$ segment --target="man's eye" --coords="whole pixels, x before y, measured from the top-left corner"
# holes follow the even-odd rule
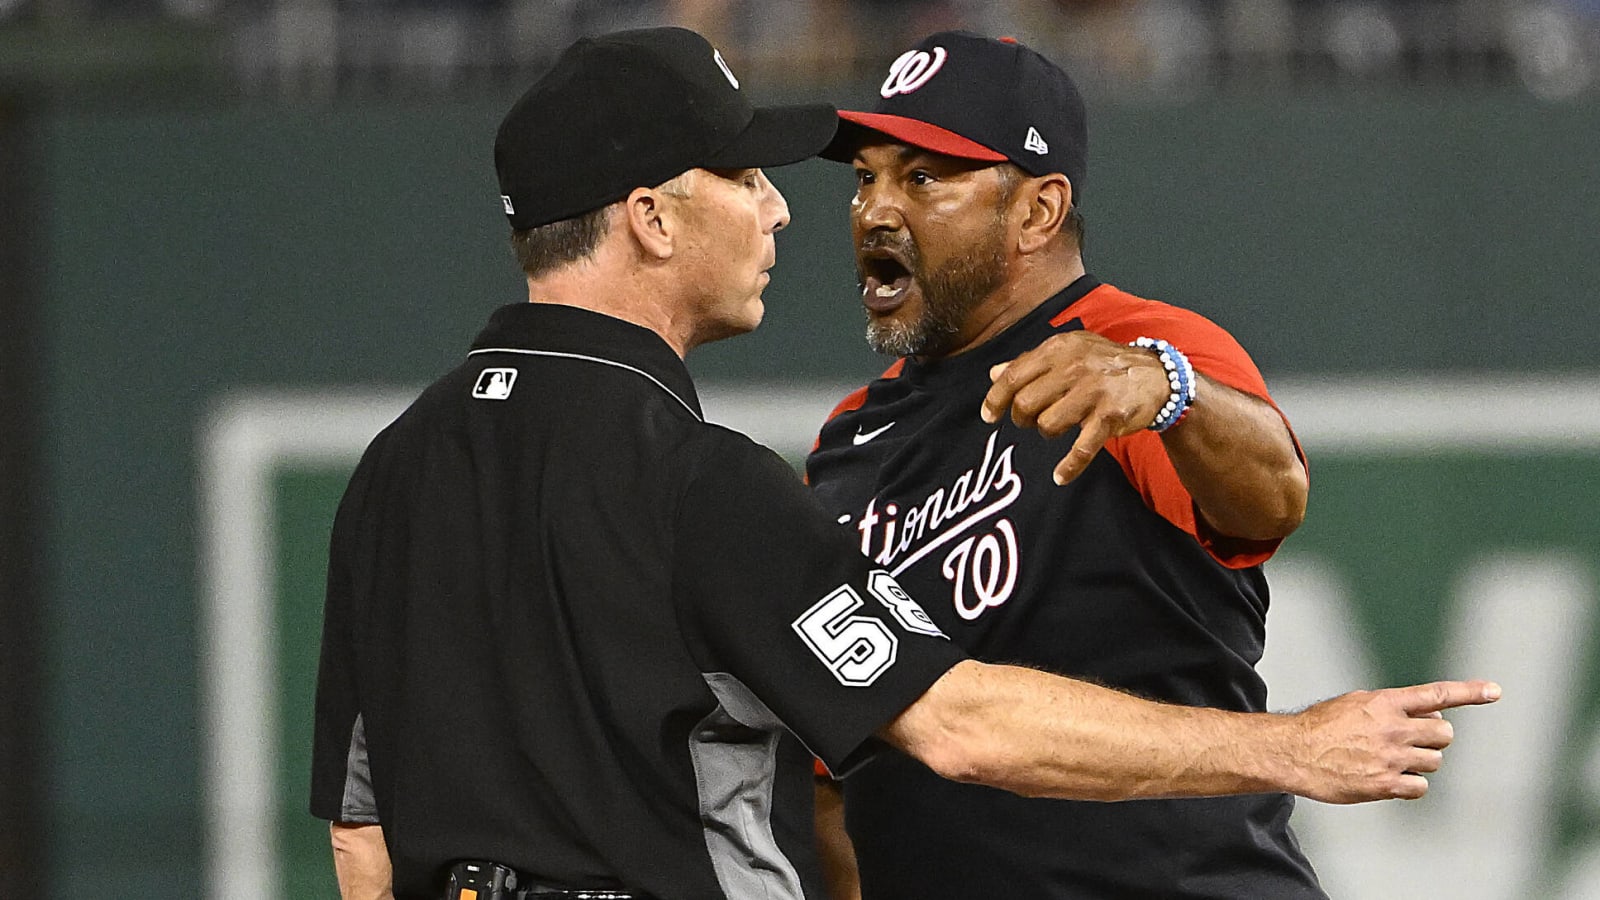
[[[857,181],[858,185],[866,185],[872,183],[874,179],[871,173],[864,170],[856,170]]]
[[[911,173],[909,177],[910,182],[915,185],[925,185],[933,181],[933,177],[925,171],[917,170]]]

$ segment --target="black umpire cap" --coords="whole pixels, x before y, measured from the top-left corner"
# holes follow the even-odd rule
[[[968,32],[946,31],[929,36],[895,59],[879,91],[880,99],[872,111],[840,111],[842,124],[835,140],[819,154],[824,158],[850,163],[856,150],[876,132],[902,143],[950,156],[989,162],[1010,161],[1032,175],[1063,173],[1072,184],[1074,204],[1082,197],[1088,146],[1085,106],[1080,93],[1068,74],[1043,56],[1010,38],[989,38]]]
[[[583,39],[564,50],[551,69],[522,96],[502,121],[495,142],[495,162],[505,213],[514,229],[527,229],[587,213],[626,197],[634,188],[659,185],[692,168],[754,168],[780,166],[815,156],[834,136],[838,122],[834,107],[823,104],[755,108],[721,55],[703,36],[684,28],[666,27],[627,31]]]

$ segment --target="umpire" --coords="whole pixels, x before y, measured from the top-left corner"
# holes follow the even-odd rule
[[[837,599],[885,591],[780,458],[736,433],[706,424],[682,356],[696,344],[755,328],[787,205],[758,167],[798,162],[824,147],[837,128],[832,106],[752,109],[721,57],[699,34],[666,28],[578,42],[507,115],[496,139],[496,163],[517,255],[531,282],[530,301],[498,309],[460,366],[433,385],[366,451],[338,511],[333,533],[315,735],[313,813],[342,823],[382,822],[397,897],[437,900],[454,859],[491,860],[521,873],[519,888],[601,889],[670,898],[816,897],[806,750],[780,738],[784,724],[825,760],[848,770],[870,736],[962,656],[947,641],[906,629],[880,601],[853,612]]]
[[[1420,795],[1451,735],[1434,710],[1498,697],[1492,684],[1448,683],[1339,697],[1289,717],[1169,707],[1037,671],[967,661],[886,571],[876,570],[777,455],[706,421],[682,358],[694,346],[755,328],[787,205],[760,169],[810,157],[832,139],[837,121],[831,106],[752,109],[722,58],[699,34],[655,28],[578,42],[507,114],[496,140],[496,168],[531,300],[498,309],[461,364],[430,387],[367,448],[334,520],[316,707],[311,812],[331,821],[336,867],[346,900],[392,896],[404,900],[548,897],[797,900],[822,897],[811,824],[811,754],[846,775],[888,742],[943,775],[1034,795],[1108,799],[1286,790],[1337,802]]]

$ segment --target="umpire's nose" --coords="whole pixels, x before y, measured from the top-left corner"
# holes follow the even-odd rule
[[[765,193],[763,197],[763,221],[771,223],[768,233],[774,233],[781,230],[788,225],[791,219],[790,213],[786,200],[778,189],[767,177],[764,171],[760,171],[759,176],[765,188]]]

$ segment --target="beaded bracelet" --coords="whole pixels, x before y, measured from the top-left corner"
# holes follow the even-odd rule
[[[1148,427],[1152,431],[1163,432],[1178,423],[1195,399],[1196,377],[1193,369],[1186,356],[1166,341],[1147,337],[1139,337],[1129,345],[1148,350],[1157,355],[1166,373],[1170,389],[1169,398]]]

